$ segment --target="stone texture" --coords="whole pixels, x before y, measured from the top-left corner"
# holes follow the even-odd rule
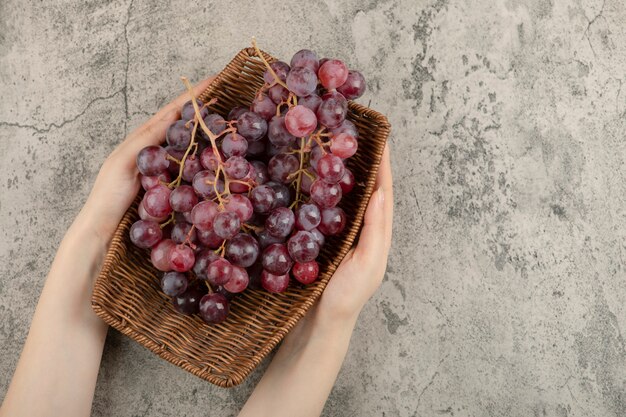
[[[300,47],[313,47],[323,55],[341,57],[367,75],[369,91],[361,101],[387,114],[395,130],[391,138],[396,197],[396,228],[388,272],[382,287],[363,312],[343,368],[325,409],[324,416],[620,416],[626,414],[625,278],[623,254],[626,235],[625,113],[626,13],[620,0],[529,0],[485,1],[435,0],[278,2],[272,1],[194,4],[177,0],[163,1],[18,2],[0,1],[0,141],[0,228],[5,232],[0,247],[0,391],[5,392],[25,338],[41,287],[58,243],[84,201],[102,160],[126,134],[181,90],[179,75],[197,79],[219,71],[255,34],[265,49],[286,59]],[[113,330],[108,339],[93,408],[93,416],[199,415],[235,415],[262,374],[259,369],[244,386],[229,390],[216,388],[159,359]]]

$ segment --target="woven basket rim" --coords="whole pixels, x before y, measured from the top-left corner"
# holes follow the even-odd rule
[[[118,250],[125,251],[125,221],[130,221],[127,213],[116,230],[104,260],[102,268],[95,283],[92,298],[92,306],[97,315],[109,325],[147,348],[165,360],[188,371],[195,375],[221,387],[230,387],[240,384],[283,339],[286,335],[300,320],[319,298],[325,288],[328,281],[350,249],[355,244],[363,222],[364,213],[374,188],[376,176],[384,148],[384,146],[376,152],[376,163],[372,165],[365,187],[363,202],[359,207],[350,229],[356,235],[349,243],[347,238],[341,241],[341,246],[328,268],[328,276],[321,286],[316,287],[312,293],[286,321],[282,327],[276,329],[271,338],[264,344],[262,348],[249,357],[249,363],[238,372],[230,374],[227,378],[219,376],[202,369],[170,352],[150,338],[145,336],[138,331],[126,325],[125,320],[116,318],[103,307],[112,300],[107,300],[105,285],[119,256]],[[236,63],[242,60],[246,61],[257,56],[255,48],[245,48],[238,53],[217,76],[199,97],[206,100],[217,87],[226,79],[228,70],[235,70]],[[386,143],[391,127],[386,117],[380,113],[363,105],[350,101],[349,106],[350,111],[375,121],[381,136]],[[270,62],[276,59],[265,52],[261,51],[264,57]]]

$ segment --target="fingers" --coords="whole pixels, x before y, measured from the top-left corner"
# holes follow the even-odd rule
[[[376,190],[371,197],[364,218],[364,224],[354,256],[361,260],[377,260],[386,259],[391,237],[391,233],[393,210],[393,197],[391,171],[388,148],[386,147],[382,158],[377,177]]]

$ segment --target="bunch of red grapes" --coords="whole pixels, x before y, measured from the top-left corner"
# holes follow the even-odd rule
[[[360,97],[366,89],[364,77],[337,59],[320,59],[311,50],[301,50],[294,55],[289,65],[281,61],[265,63],[264,84],[249,107],[234,107],[226,118],[209,111],[208,104],[193,98],[182,107],[181,118],[167,129],[165,146],[148,146],[137,155],[137,164],[145,194],[138,208],[140,219],[130,228],[130,239],[139,248],[149,248],[152,265],[164,273],[161,280],[162,291],[171,298],[176,311],[186,314],[199,314],[205,322],[213,324],[226,320],[232,298],[249,287],[279,293],[287,290],[291,276],[301,284],[310,284],[318,278],[319,268],[316,259],[327,236],[340,234],[346,225],[346,214],[337,205],[343,196],[353,189],[356,179],[343,162],[356,153],[358,133],[354,124],[346,119],[348,101]]]

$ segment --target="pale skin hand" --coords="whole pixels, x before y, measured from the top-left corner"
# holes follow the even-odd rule
[[[393,214],[393,193],[389,151],[386,147],[377,179],[377,186],[366,211],[364,225],[358,244],[345,258],[329,282],[319,302],[287,336],[264,375],[238,417],[310,417],[319,416],[335,381],[348,348],[350,338],[360,311],[379,286],[384,276],[391,241]]]
[[[0,417],[89,416],[107,327],[94,313],[90,304],[93,282],[99,271],[109,242],[117,225],[137,194],[140,184],[135,162],[136,156],[143,147],[162,143],[168,126],[179,117],[179,109],[190,97],[183,93],[125,139],[104,162],[88,200],[64,237],[45,283],[20,360],[0,410]],[[384,273],[391,236],[393,201],[388,151],[386,151],[380,169],[377,187],[366,213],[365,224],[358,246],[346,257],[330,282],[319,303],[289,334],[240,415],[260,416],[314,416],[320,414],[344,358],[355,322],[362,307],[380,284]],[[199,83],[193,90],[196,96],[210,84],[212,78]]]

